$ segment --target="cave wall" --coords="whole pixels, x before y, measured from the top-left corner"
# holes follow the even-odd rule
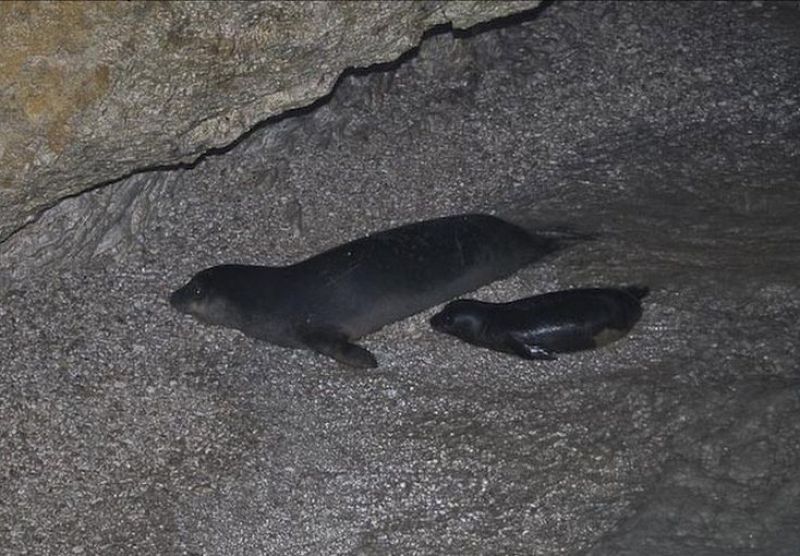
[[[416,45],[426,30],[443,23],[460,29],[536,6],[538,1],[478,2],[294,2],[0,2],[0,36],[4,37],[4,48],[0,50],[0,210],[0,242],[60,199],[145,168],[189,163],[211,149],[228,145],[258,122],[290,109],[304,106],[329,93],[343,70],[393,60]]]

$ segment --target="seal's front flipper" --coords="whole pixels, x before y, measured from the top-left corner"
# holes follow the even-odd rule
[[[507,344],[513,353],[525,359],[538,360],[556,360],[556,358],[551,351],[531,343],[526,343],[525,339],[523,336],[512,333],[509,336]]]
[[[319,330],[303,334],[303,343],[314,351],[332,358],[348,366],[359,368],[375,368],[378,366],[377,361],[373,355],[367,350],[357,345],[350,342],[343,334],[327,330]]]

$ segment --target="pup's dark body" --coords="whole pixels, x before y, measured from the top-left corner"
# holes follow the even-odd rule
[[[370,352],[350,342],[386,325],[436,305],[505,276],[559,248],[558,238],[534,236],[514,225],[489,215],[462,215],[419,222],[376,233],[334,248],[293,265],[282,267],[223,265],[201,271],[187,284],[172,294],[170,301],[175,308],[208,323],[236,328],[253,337],[287,347],[307,347],[353,366],[371,367],[377,364]]]
[[[565,353],[591,349],[616,341],[628,333],[642,315],[640,300],[648,294],[647,288],[630,287],[621,289],[599,288],[565,290],[498,304],[469,300],[458,300],[450,303],[430,320],[434,329],[457,337],[472,344],[516,355],[528,359],[555,359],[554,353]]]

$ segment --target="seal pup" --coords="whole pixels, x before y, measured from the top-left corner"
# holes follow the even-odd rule
[[[505,303],[491,303],[474,300],[456,300],[448,304],[429,320],[434,330],[448,334],[475,345],[516,355],[525,359],[555,360],[555,353],[566,353],[596,348],[618,340],[627,334],[642,315],[641,300],[650,292],[647,287],[632,286],[623,288],[597,288],[575,289],[553,292]]]
[[[378,232],[336,247],[292,265],[278,267],[228,264],[202,270],[169,297],[170,304],[178,311],[192,315],[204,323],[235,328],[252,337],[285,347],[310,349],[348,365],[363,368],[377,367],[377,361],[369,351],[352,342],[386,325],[414,314],[509,275],[526,265],[560,249],[566,241],[587,238],[578,234],[538,235],[493,216],[482,214],[465,214],[417,222]]]

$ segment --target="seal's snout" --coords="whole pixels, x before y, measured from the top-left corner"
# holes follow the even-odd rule
[[[429,319],[429,323],[432,328],[437,331],[447,331],[452,325],[452,317],[445,309],[435,315]]]
[[[453,306],[450,302],[440,311],[431,317],[429,321],[431,327],[438,332],[443,332],[446,334],[452,334],[455,329],[458,328],[459,314],[457,310],[454,310]]]
[[[177,310],[181,312],[186,312],[187,304],[189,300],[189,291],[187,285],[174,291],[169,297],[169,302],[172,307]]]

